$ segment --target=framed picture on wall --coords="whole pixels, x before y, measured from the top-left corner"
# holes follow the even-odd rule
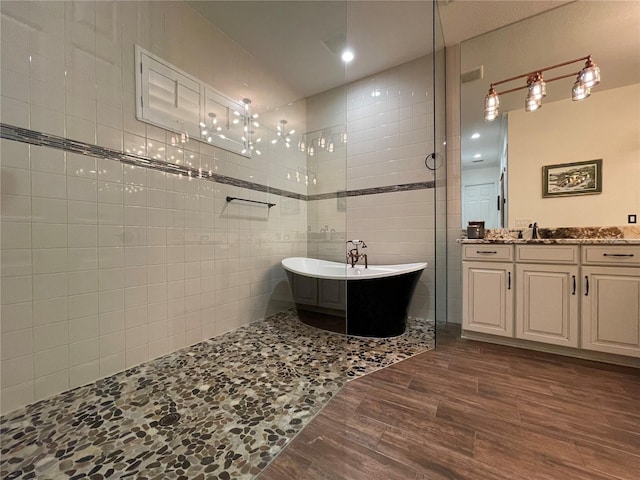
[[[573,196],[577,195],[598,194],[602,193],[602,159],[596,159],[594,160],[542,166],[543,182],[543,197]]]

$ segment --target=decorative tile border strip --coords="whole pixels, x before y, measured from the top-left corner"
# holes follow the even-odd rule
[[[395,192],[429,189],[435,188],[435,181],[428,181],[426,182],[420,182],[405,184],[384,186],[334,192],[321,194],[315,194],[307,195],[307,200],[322,200],[336,198],[341,198],[377,194]]]
[[[167,173],[176,174],[199,178],[260,192],[306,201],[319,200],[395,192],[435,188],[435,181],[430,181],[333,192],[329,193],[306,195],[265,185],[205,171],[187,166],[157,160],[145,157],[62,137],[2,123],[0,127],[0,138],[26,143],[33,145],[54,148],[78,154],[119,161],[126,164],[162,171]]]

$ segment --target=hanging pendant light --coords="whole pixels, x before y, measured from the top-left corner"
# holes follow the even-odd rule
[[[538,110],[541,106],[541,102],[538,98],[537,100],[534,95],[530,94],[526,96],[525,103],[525,111],[530,112]]]
[[[492,84],[488,93],[485,98],[485,110],[484,108],[485,119],[488,121],[492,121],[496,119],[499,113],[499,97]]]
[[[593,62],[591,56],[589,56],[586,61],[585,66],[581,71],[578,78],[583,85],[587,88],[592,88],[600,83],[600,70],[598,66]]]
[[[530,95],[537,100],[540,100],[546,96],[546,82],[544,82],[541,71],[530,77],[530,81],[528,82]]]
[[[579,101],[584,99],[590,96],[590,88],[587,88],[581,80],[580,79],[580,75],[573,86],[572,91],[572,101]]]

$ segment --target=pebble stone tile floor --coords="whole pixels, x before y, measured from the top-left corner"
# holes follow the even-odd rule
[[[0,474],[1,479],[143,479],[217,480],[254,478],[349,380],[380,369],[434,347],[434,326],[431,322],[409,318],[406,334],[388,339],[350,337],[317,329],[301,323],[292,309],[220,336],[197,344],[109,377],[11,412],[0,418],[1,451]]]

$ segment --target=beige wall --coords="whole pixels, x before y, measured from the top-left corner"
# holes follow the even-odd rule
[[[569,99],[546,104],[538,111],[531,113],[520,110],[511,111],[508,116],[509,160],[509,225],[516,225],[516,218],[531,218],[544,227],[575,226],[618,226],[627,224],[627,214],[640,214],[640,114],[640,84],[598,92],[596,86],[589,98],[576,103]],[[603,177],[602,194],[551,198],[542,198],[542,166],[583,161],[594,159],[603,159]]]

